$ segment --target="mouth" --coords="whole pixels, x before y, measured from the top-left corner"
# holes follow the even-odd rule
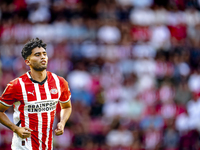
[[[41,61],[41,63],[45,65],[46,63],[46,61]]]

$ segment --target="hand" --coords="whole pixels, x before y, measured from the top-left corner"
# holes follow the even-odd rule
[[[23,139],[27,138],[31,136],[31,131],[34,131],[29,128],[25,127],[18,127],[16,131],[15,131],[17,134],[19,136]]]
[[[64,126],[60,121],[57,125],[57,128],[55,130],[55,135],[58,136],[63,134],[64,132]]]

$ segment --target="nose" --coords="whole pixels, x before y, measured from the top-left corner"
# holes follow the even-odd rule
[[[43,59],[46,58],[46,55],[42,54],[41,56]]]

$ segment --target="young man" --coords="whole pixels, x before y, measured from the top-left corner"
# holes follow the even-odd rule
[[[68,85],[67,81],[63,78],[52,73],[48,71],[46,71],[48,59],[46,51],[46,45],[40,39],[36,38],[27,42],[21,52],[26,64],[30,67],[30,71],[15,79],[9,83],[0,98],[0,122],[14,132],[11,146],[13,150],[49,150],[53,149],[52,139],[52,131],[54,119],[56,111],[56,106],[59,101],[61,108],[60,117],[60,121],[57,125],[57,127],[55,130],[55,135],[62,135],[64,131],[64,127],[71,113],[71,103],[70,99],[71,95]],[[13,115],[14,123],[11,122],[5,113],[6,110],[14,104],[14,113]]]

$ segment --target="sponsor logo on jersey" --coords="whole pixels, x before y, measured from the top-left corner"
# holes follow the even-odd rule
[[[58,90],[54,88],[50,90],[51,94],[57,94],[58,92]]]
[[[27,94],[30,94],[34,96],[34,90],[33,92],[29,92],[28,90]]]
[[[52,111],[56,109],[57,101],[51,102],[53,101],[42,101],[44,102],[40,102],[31,104],[28,105],[28,112],[30,113],[45,112]]]

